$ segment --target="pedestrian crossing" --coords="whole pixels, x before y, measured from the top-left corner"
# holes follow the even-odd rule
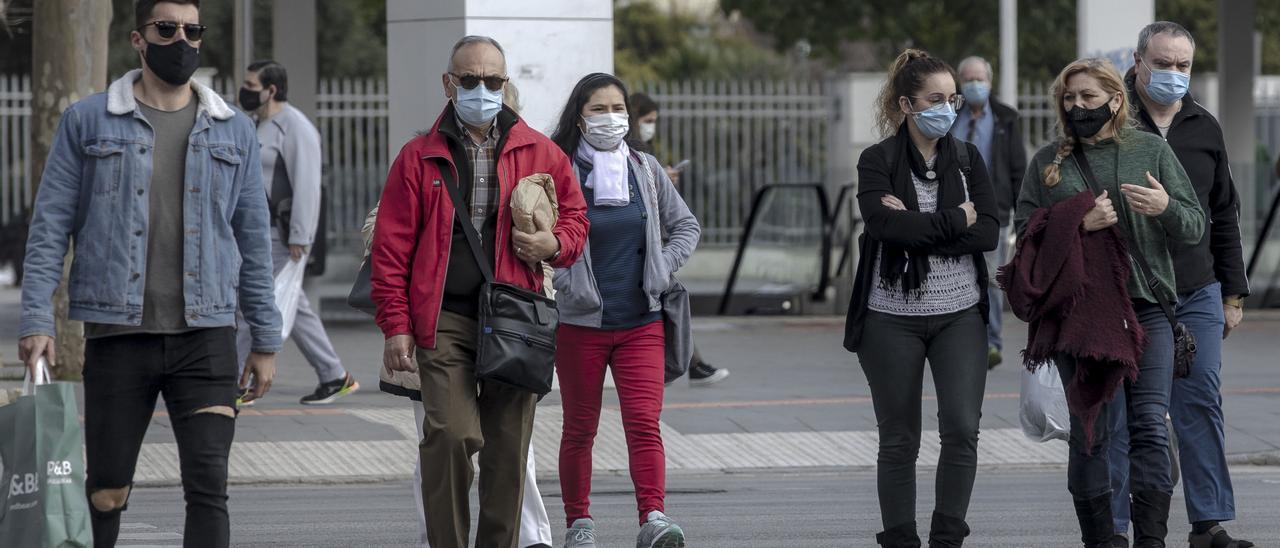
[[[118,537],[117,548],[181,548],[183,537],[181,533],[162,530],[156,526],[144,523],[122,523]]]

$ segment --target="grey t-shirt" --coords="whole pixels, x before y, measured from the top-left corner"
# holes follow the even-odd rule
[[[152,157],[153,169],[150,184],[147,254],[142,323],[138,326],[85,324],[86,336],[90,338],[139,333],[177,333],[190,330],[185,321],[183,246],[184,242],[183,215],[186,155],[189,139],[198,111],[198,99],[193,95],[189,104],[180,110],[170,112],[155,109],[138,102],[141,112],[154,129],[155,145]]]

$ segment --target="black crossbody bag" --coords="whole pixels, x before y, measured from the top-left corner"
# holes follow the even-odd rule
[[[440,172],[454,205],[455,216],[462,228],[468,244],[485,280],[480,289],[475,364],[475,374],[478,380],[494,382],[537,394],[540,398],[551,391],[554,374],[555,339],[559,318],[555,301],[541,294],[513,285],[495,281],[492,266],[483,251],[479,236],[465,210],[465,205],[452,167],[440,161]]]
[[[1126,216],[1120,213],[1118,227],[1121,238],[1126,241],[1130,256],[1138,265],[1147,286],[1155,296],[1173,330],[1175,349],[1174,378],[1183,378],[1188,376],[1197,351],[1195,337],[1185,324],[1178,321],[1171,305],[1160,298],[1160,285],[1141,251],[1135,247]],[[1072,150],[1073,160],[1095,196],[1101,195],[1102,189],[1079,145]]]

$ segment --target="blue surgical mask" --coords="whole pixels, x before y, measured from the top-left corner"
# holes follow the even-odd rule
[[[986,104],[989,97],[991,88],[989,83],[982,81],[971,81],[963,84],[961,90],[966,102],[981,106]]]
[[[918,128],[925,137],[932,139],[937,139],[946,135],[950,130],[957,116],[951,102],[943,102],[928,109],[912,114]]]
[[[1181,72],[1170,70],[1155,70],[1148,67],[1150,74],[1150,79],[1146,87],[1147,95],[1153,100],[1163,105],[1171,105],[1178,101],[1186,94],[1189,87],[1190,75]]]
[[[474,127],[484,126],[494,119],[502,107],[502,91],[491,91],[481,84],[469,90],[459,86],[455,86],[455,97],[454,104],[458,117],[465,123]]]

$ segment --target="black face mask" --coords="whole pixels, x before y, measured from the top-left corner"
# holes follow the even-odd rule
[[[177,40],[172,43],[161,45],[148,42],[148,46],[144,54],[144,58],[147,65],[160,79],[174,86],[179,86],[187,83],[195,71],[200,65],[199,49],[192,46],[184,40]]]
[[[1097,134],[1111,119],[1113,115],[1109,102],[1093,109],[1086,109],[1079,106],[1072,107],[1066,114],[1067,122],[1070,127],[1072,134],[1078,138],[1090,138]]]
[[[238,99],[241,106],[246,112],[253,112],[259,109],[263,103],[261,96],[261,90],[252,90],[242,87],[239,91]]]

